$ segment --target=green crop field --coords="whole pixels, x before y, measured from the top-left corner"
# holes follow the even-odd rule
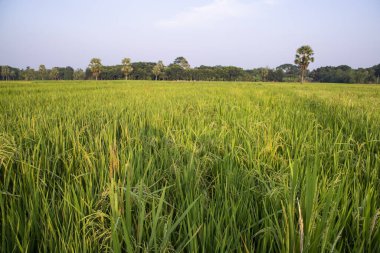
[[[257,83],[118,81],[53,81],[37,82],[0,82],[0,247],[2,252],[353,252],[380,252],[380,86],[366,85]]]

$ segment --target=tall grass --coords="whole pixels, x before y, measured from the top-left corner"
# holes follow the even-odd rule
[[[104,82],[16,82],[0,85],[0,230],[1,252],[270,252],[380,252],[380,154],[380,87],[355,85],[227,83]]]

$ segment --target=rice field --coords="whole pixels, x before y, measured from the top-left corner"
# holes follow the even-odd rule
[[[0,252],[315,252],[380,252],[380,86],[369,85],[250,83],[121,81],[38,81],[32,82],[0,82]]]

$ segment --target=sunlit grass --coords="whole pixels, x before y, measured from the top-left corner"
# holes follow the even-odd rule
[[[378,217],[380,213],[380,86],[370,85],[232,83],[203,83],[110,81],[46,82],[16,82],[0,83],[0,166],[1,252],[8,252],[274,252],[380,252],[380,227]]]

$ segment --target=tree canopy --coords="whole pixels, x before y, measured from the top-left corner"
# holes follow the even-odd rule
[[[94,58],[90,61],[89,68],[92,73],[94,77],[95,75],[96,80],[98,80],[98,78],[102,70],[102,66],[101,61],[99,58]]]
[[[304,45],[297,49],[296,55],[295,57],[295,61],[294,61],[299,67],[301,75],[301,84],[302,82],[303,84],[306,73],[308,67],[311,62],[314,62],[314,56],[313,58],[314,53],[312,49],[309,45]]]
[[[288,63],[282,64],[275,68],[271,68],[267,67],[263,68],[243,69],[235,66],[208,66],[202,65],[197,67],[191,68],[189,62],[183,57],[177,57],[167,68],[162,61],[156,63],[152,62],[132,62],[127,57],[121,61],[121,65],[103,66],[100,59],[96,58],[92,59],[88,67],[85,70],[79,69],[74,70],[71,66],[48,69],[42,63],[36,71],[28,66],[25,70],[9,66],[0,66],[0,80],[33,80],[37,79],[66,80],[87,80],[91,79],[116,80],[127,78],[133,80],[176,80],[209,81],[231,81],[282,82],[296,82],[301,80],[301,70],[300,66]],[[304,79],[314,82],[341,83],[380,83],[380,64],[368,68],[362,68],[354,69],[347,65],[319,67],[311,71],[307,70],[308,64],[303,75]],[[304,62],[303,58],[303,54],[299,54],[299,62]],[[313,58],[310,53],[309,60]]]
[[[1,70],[1,74],[3,78],[3,80],[8,80],[10,75],[10,68],[7,66],[3,66]]]
[[[180,66],[181,68],[185,70],[190,69],[190,67],[191,67],[189,63],[184,57],[180,56],[181,57],[177,57],[174,61],[173,64],[176,65]]]
[[[158,78],[164,70],[165,67],[162,61],[158,61],[158,63],[154,66],[152,71],[155,76],[155,80],[159,79]]]
[[[131,63],[131,59],[129,58],[124,58],[122,61],[122,70],[125,76],[125,79],[128,80],[128,76],[133,70],[132,64]]]

